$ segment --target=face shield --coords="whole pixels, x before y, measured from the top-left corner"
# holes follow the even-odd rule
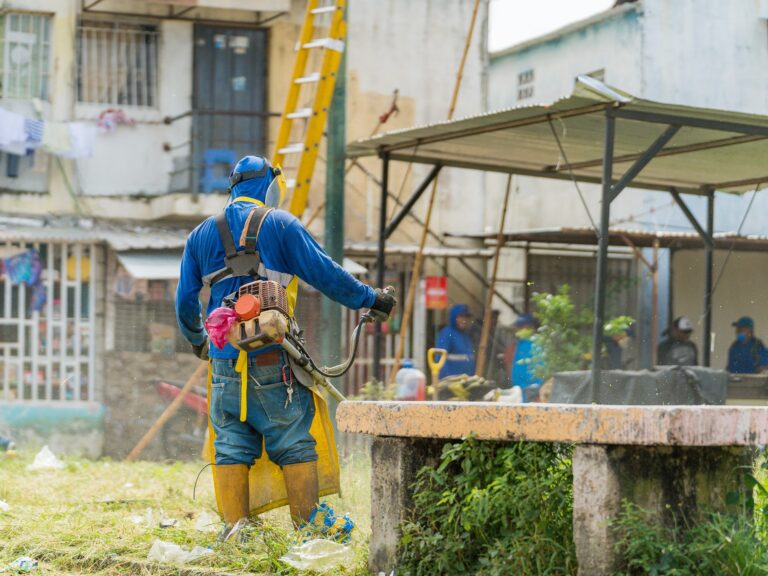
[[[286,179],[280,165],[273,166],[273,172],[274,176],[266,192],[265,199],[265,206],[275,208],[277,208],[281,206],[285,198],[287,186]]]

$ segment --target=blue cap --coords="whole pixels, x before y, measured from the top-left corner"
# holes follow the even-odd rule
[[[736,321],[732,323],[732,326],[739,328],[747,328],[754,329],[754,321],[751,317],[747,316],[743,316]]]
[[[401,361],[401,368],[413,368],[413,361],[410,359],[405,359]]]
[[[538,323],[533,315],[527,314],[520,314],[516,319],[513,326],[519,328],[523,326],[530,325],[536,326]]]

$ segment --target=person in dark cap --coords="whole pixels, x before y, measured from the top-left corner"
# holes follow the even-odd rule
[[[763,372],[768,368],[768,351],[761,340],[754,337],[754,320],[748,316],[743,316],[732,324],[736,331],[736,339],[729,349],[727,371],[736,374],[755,374]]]
[[[696,344],[690,340],[694,328],[690,319],[684,316],[680,316],[673,321],[672,326],[664,334],[668,337],[660,343],[657,350],[657,364],[662,365],[693,366],[698,365],[698,353]]]

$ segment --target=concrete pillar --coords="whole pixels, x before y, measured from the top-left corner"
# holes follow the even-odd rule
[[[444,442],[430,440],[384,437],[374,437],[372,445],[371,516],[373,529],[369,553],[369,568],[372,574],[384,573],[389,574],[397,568],[397,549],[401,534],[400,527],[412,505],[410,488],[416,478],[416,474],[421,467],[428,464],[436,464]]]
[[[726,506],[726,495],[732,491],[744,491],[743,478],[753,460],[754,452],[751,448],[737,447],[661,447],[579,445],[575,448],[573,461],[574,481],[574,537],[580,576],[608,576],[614,573],[621,559],[615,548],[616,536],[610,528],[610,521],[619,513],[624,500],[630,501],[649,511],[667,525],[683,527],[701,510],[726,511],[735,514],[744,513],[743,508]]]

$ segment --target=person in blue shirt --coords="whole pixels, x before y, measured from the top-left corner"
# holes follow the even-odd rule
[[[727,371],[736,374],[755,374],[763,372],[768,368],[768,351],[761,340],[754,337],[754,320],[748,316],[743,316],[732,324],[736,330],[736,341],[729,347]]]
[[[443,328],[438,334],[436,347],[447,350],[447,359],[439,375],[441,379],[449,376],[460,375],[475,375],[475,346],[469,330],[472,323],[472,316],[468,306],[464,304],[457,304],[451,308],[449,315],[449,325]]]
[[[176,313],[180,330],[199,358],[211,360],[211,396],[209,400],[209,414],[214,433],[216,487],[225,521],[230,527],[249,515],[249,467],[262,456],[263,445],[270,460],[282,468],[291,514],[295,521],[306,521],[318,502],[317,450],[310,429],[316,411],[312,392],[301,385],[293,386],[294,378],[284,352],[276,346],[262,348],[248,353],[245,367],[237,363],[239,351],[229,344],[223,348],[209,347],[198,296],[206,281],[211,283],[207,314],[221,306],[224,297],[237,291],[242,285],[258,280],[275,280],[286,290],[289,312],[293,315],[299,278],[316,288],[326,296],[352,309],[370,308],[389,315],[395,302],[391,295],[361,283],[332,260],[315,241],[296,217],[286,211],[257,209],[264,206],[270,186],[280,174],[264,157],[246,156],[237,163],[230,177],[231,195],[223,220],[209,217],[190,233],[185,246],[176,296]],[[241,422],[241,376],[247,370],[247,397],[246,420]],[[253,237],[249,217],[261,214],[261,225]],[[255,262],[246,251],[248,238],[256,238]],[[225,261],[225,233],[231,233],[230,252]],[[239,257],[247,266],[234,266]]]
[[[511,374],[511,380],[512,386],[519,386],[523,391],[524,401],[532,401],[538,399],[538,391],[543,383],[542,379],[535,376],[535,366],[533,362],[535,347],[532,338],[539,324],[532,315],[521,314],[516,320],[513,326],[516,330],[517,341]]]

